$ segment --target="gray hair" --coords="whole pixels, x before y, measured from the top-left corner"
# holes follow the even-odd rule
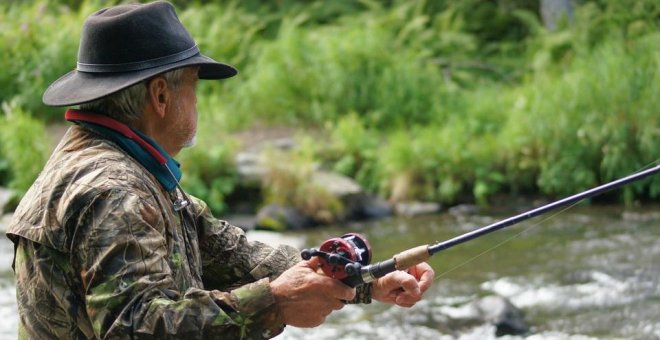
[[[134,122],[141,117],[147,98],[147,86],[148,80],[144,80],[120,91],[90,102],[79,105],[80,110],[99,113],[105,115],[130,126]],[[165,79],[169,88],[173,90],[177,89],[181,82],[184,68],[179,68],[161,74]]]

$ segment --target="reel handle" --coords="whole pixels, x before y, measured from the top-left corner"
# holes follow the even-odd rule
[[[325,275],[339,280],[352,287],[365,283],[362,277],[362,267],[369,265],[371,258],[371,248],[365,237],[356,233],[347,233],[338,238],[334,238],[324,241],[318,249],[316,248],[302,249],[301,256],[304,260],[308,260],[315,256],[320,258],[320,267]]]
[[[303,249],[301,252],[301,256],[303,260],[309,260],[314,256],[321,256],[320,252],[315,248],[311,248],[307,249]]]

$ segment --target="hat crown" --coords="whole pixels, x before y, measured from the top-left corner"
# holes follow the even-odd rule
[[[121,72],[138,70],[174,62],[191,56],[199,52],[194,40],[178,19],[174,7],[169,3],[163,1],[146,4],[122,5],[101,10],[88,17],[84,24],[78,55],[78,70],[85,72]]]
[[[121,5],[100,10],[88,17],[84,24],[78,55],[77,68],[54,81],[43,94],[43,102],[48,105],[55,106],[75,105],[92,101],[112,94],[159,74],[179,68],[197,66],[199,79],[222,79],[231,77],[237,74],[237,70],[231,66],[214,60],[200,53],[195,41],[179,20],[172,4],[162,1],[145,4]]]

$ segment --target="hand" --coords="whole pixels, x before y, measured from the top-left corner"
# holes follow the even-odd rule
[[[424,262],[411,267],[406,271],[396,271],[386,275],[374,281],[373,284],[372,297],[377,300],[382,302],[395,304],[404,307],[411,307],[422,298],[423,294],[430,288],[434,278],[434,270],[426,263]]]
[[[320,325],[332,311],[341,309],[344,305],[344,300],[352,300],[355,296],[355,289],[347,286],[337,280],[318,273],[319,260],[316,256],[308,261],[303,261],[290,268],[276,279],[270,283],[272,293],[286,324],[298,327],[314,327]]]

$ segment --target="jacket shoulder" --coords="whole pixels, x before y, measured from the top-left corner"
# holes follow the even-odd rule
[[[143,167],[115,145],[105,140],[94,138],[82,131],[69,131],[53,153],[41,173],[19,203],[7,230],[7,236],[13,239],[19,236],[40,244],[48,246],[63,252],[68,252],[71,235],[77,222],[93,202],[112,193],[124,191],[157,205],[158,197],[164,194],[155,180]]]

